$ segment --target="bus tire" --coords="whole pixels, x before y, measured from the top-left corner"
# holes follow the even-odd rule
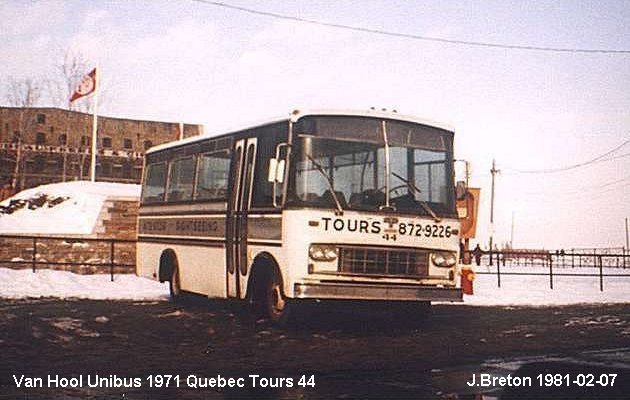
[[[264,301],[265,313],[270,320],[275,323],[287,323],[290,312],[289,303],[283,294],[282,283],[277,274],[273,273],[268,281],[265,291]]]
[[[169,280],[169,287],[170,297],[171,301],[175,302],[179,302],[182,298],[182,294],[181,283],[178,268],[174,267],[172,270],[172,274]]]
[[[273,324],[284,325],[288,322],[291,308],[290,303],[284,295],[282,287],[282,280],[275,268],[269,268],[265,265],[264,272],[259,268],[255,278],[255,289],[253,294],[252,303],[254,314],[258,317],[270,320]]]

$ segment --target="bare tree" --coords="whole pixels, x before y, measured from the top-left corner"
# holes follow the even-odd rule
[[[11,77],[8,79],[6,95],[9,106],[16,107],[34,107],[40,100],[42,92],[42,84],[33,78],[17,79]]]
[[[13,78],[9,78],[7,84],[6,99],[9,106],[20,108],[18,124],[18,130],[14,132],[14,136],[12,140],[16,147],[14,158],[7,161],[14,162],[13,173],[11,179],[11,188],[15,192],[23,186],[21,180],[23,176],[24,170],[22,148],[24,134],[30,130],[35,121],[35,111],[33,107],[37,106],[42,94],[42,85],[40,81],[32,78],[17,79]]]
[[[88,104],[85,102],[75,102],[71,103],[69,100],[77,85],[88,71],[89,67],[87,62],[82,54],[71,50],[67,50],[59,53],[64,55],[55,67],[54,74],[48,78],[47,85],[49,97],[54,107],[77,111],[88,112]]]
[[[54,106],[72,111],[89,112],[89,102],[83,101],[70,102],[70,98],[80,81],[89,71],[89,65],[82,53],[69,49],[58,52],[64,56],[55,67],[55,76],[49,80],[49,94]],[[62,181],[66,180],[67,151],[63,153]],[[84,162],[87,155],[83,151],[80,158],[80,169],[79,176],[83,177]],[[70,129],[69,119],[65,120],[65,130],[67,133]]]
[[[53,107],[75,111],[90,113],[91,100],[81,99],[71,103],[69,99],[81,81],[96,65],[90,62],[84,54],[76,50],[70,49],[66,49],[59,47],[57,53],[61,55],[54,65],[46,81],[47,93],[50,103]],[[105,82],[102,75],[99,70],[97,78],[99,108],[101,109],[108,104],[107,88],[110,81]]]

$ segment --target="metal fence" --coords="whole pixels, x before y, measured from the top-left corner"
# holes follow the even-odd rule
[[[45,266],[62,267],[57,269],[72,269],[64,267],[76,267],[87,268],[98,273],[108,272],[113,282],[115,269],[135,269],[135,247],[136,240],[112,239],[104,238],[62,237],[58,236],[0,235],[0,243],[3,248],[0,252],[0,266],[27,268],[29,267],[35,272]],[[123,258],[132,259],[134,262],[126,262],[119,260]]]
[[[554,289],[554,277],[566,276],[599,278],[600,291],[604,291],[604,278],[630,278],[630,251],[624,248],[590,248],[588,249],[552,250],[509,250],[488,252],[471,250],[464,254],[464,260],[469,261],[474,265],[496,267],[495,271],[476,271],[481,275],[496,275],[498,287],[501,287],[501,276],[549,276],[549,288]],[[0,235],[0,264],[13,266],[30,267],[34,273],[43,266],[64,267],[89,267],[97,271],[108,271],[113,282],[115,269],[135,269],[135,263],[135,240],[99,238],[87,238],[33,235]],[[529,267],[544,267],[544,273],[540,270],[528,272],[510,270],[512,266]],[[575,272],[582,268],[594,268],[597,272]],[[121,252],[134,262],[123,262]],[[25,257],[7,257],[13,251]],[[56,257],[62,249],[64,257]],[[81,255],[90,255],[89,259],[82,259]],[[51,242],[56,251],[51,251]],[[610,269],[621,271],[612,273]],[[93,257],[98,254],[103,257]]]
[[[496,267],[496,271],[476,271],[477,274],[496,275],[497,279],[497,286],[501,288],[501,277],[518,275],[527,276],[549,276],[549,288],[554,289],[554,277],[566,276],[571,277],[593,277],[598,278],[600,291],[604,291],[604,278],[630,278],[630,252],[624,248],[589,248],[589,249],[551,250],[508,250],[487,252],[474,250],[467,252],[466,259],[479,266],[484,265]],[[513,266],[527,267],[544,267],[544,273],[538,268],[538,271],[510,271]],[[575,272],[585,268],[591,268],[597,272]],[[621,272],[610,272],[611,268]]]

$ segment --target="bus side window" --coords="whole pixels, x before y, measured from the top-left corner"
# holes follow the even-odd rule
[[[187,157],[172,161],[169,172],[167,201],[183,201],[192,199],[194,172],[194,157]]]
[[[228,151],[221,151],[219,152],[202,154],[199,159],[197,174],[197,183],[195,191],[195,199],[202,200],[227,200],[227,195],[229,171],[230,167],[231,155]]]
[[[142,202],[149,203],[160,202],[164,200],[166,176],[166,163],[162,162],[155,164],[148,164],[147,169],[146,176],[142,192]]]

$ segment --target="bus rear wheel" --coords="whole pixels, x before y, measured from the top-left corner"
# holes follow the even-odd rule
[[[181,281],[180,282],[179,272],[177,267],[173,268],[171,277],[169,281],[169,289],[171,301],[176,302],[180,301],[182,296]]]

